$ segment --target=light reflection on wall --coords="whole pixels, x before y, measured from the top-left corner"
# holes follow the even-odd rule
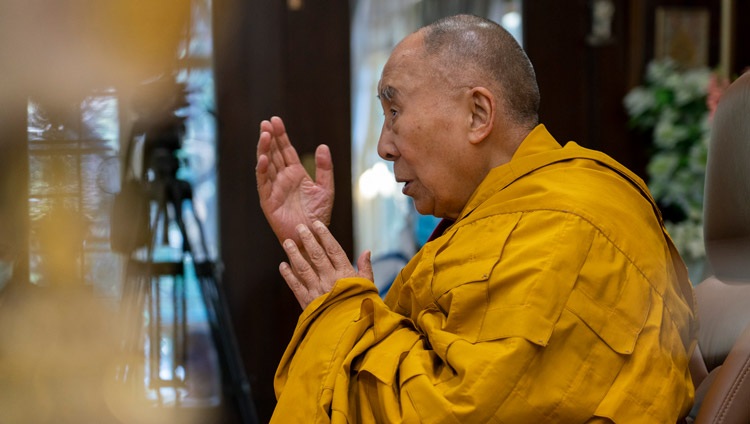
[[[396,193],[397,186],[394,175],[388,168],[385,163],[378,162],[364,172],[360,175],[358,185],[359,193],[363,199],[368,200],[375,198],[376,196],[391,197]]]

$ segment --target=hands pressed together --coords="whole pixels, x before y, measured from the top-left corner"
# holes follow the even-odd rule
[[[334,196],[333,167],[330,152],[327,146],[321,144],[316,151],[316,180],[312,179],[303,166],[295,149],[290,141],[282,120],[276,117],[261,122],[257,153],[256,177],[261,207],[272,229],[281,243],[289,259],[289,263],[282,261],[279,270],[303,309],[316,298],[331,291],[336,281],[342,278],[358,276],[373,280],[369,251],[362,252],[357,262],[359,273],[355,270],[345,252],[325,225],[330,223]]]

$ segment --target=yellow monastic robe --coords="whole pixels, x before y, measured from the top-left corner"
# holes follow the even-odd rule
[[[694,395],[688,368],[688,355],[695,336],[695,314],[691,289],[683,264],[664,230],[658,210],[641,180],[606,156],[569,143],[563,149],[541,124],[528,136],[509,163],[492,170],[473,195],[457,221],[443,235],[427,243],[404,268],[383,302],[373,283],[361,278],[340,279],[330,293],[315,300],[304,310],[276,373],[275,388],[278,401],[272,423],[380,423],[403,422],[446,423],[576,423],[613,421],[619,423],[673,423],[689,411]]]

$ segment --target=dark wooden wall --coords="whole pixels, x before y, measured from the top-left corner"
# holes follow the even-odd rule
[[[750,68],[750,25],[747,24],[750,20],[750,1],[744,0],[736,0],[735,9],[733,12],[733,24],[734,32],[732,54],[732,64],[731,62],[732,75],[738,75]]]
[[[535,65],[541,92],[541,119],[560,142],[573,140],[584,146],[604,151],[644,178],[648,155],[649,141],[629,130],[623,99],[629,90],[641,83],[647,64],[654,56],[655,10],[660,6],[697,6],[706,8],[710,13],[709,66],[717,66],[719,61],[720,13],[721,0],[614,0],[613,37],[610,43],[595,44],[587,41],[591,25],[591,2],[587,0],[571,0],[563,2],[554,0],[524,1],[524,45],[530,58]],[[747,13],[747,2],[739,1],[737,12]],[[745,60],[740,56],[741,48],[735,48],[737,62]],[[737,32],[737,46],[742,45]],[[735,13],[735,18],[739,21],[741,13]]]
[[[524,45],[531,60],[535,66],[541,93],[540,119],[561,143],[572,140],[584,146],[604,151],[638,173],[643,165],[643,145],[631,143],[626,126],[627,120],[621,101],[628,89],[628,77],[629,63],[628,53],[627,0],[617,0],[612,26],[612,40],[601,44],[592,44],[587,41],[591,25],[591,14],[588,0],[574,0],[563,2],[550,0],[524,2]]]
[[[301,155],[312,154],[319,143],[331,145],[335,168],[336,200],[331,229],[348,252],[352,251],[352,221],[350,137],[349,19],[348,0],[332,0],[323,7],[318,3],[305,1],[298,10],[288,6],[285,0],[266,1],[216,0],[215,5],[216,46],[215,61],[219,126],[219,179],[221,252],[225,268],[225,281],[236,331],[261,422],[267,422],[275,403],[272,381],[274,372],[289,339],[301,309],[278,272],[278,265],[285,257],[275,237],[270,230],[259,206],[254,175],[255,151],[260,121],[275,115],[283,116],[288,131]]]

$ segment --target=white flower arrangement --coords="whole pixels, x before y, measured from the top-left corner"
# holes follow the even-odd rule
[[[624,98],[624,104],[629,116],[632,127],[650,134],[653,142],[650,160],[646,168],[649,188],[663,212],[667,229],[684,259],[688,264],[702,262],[705,257],[703,238],[703,195],[707,150],[710,137],[710,113],[707,101],[710,84],[714,75],[709,68],[682,69],[671,59],[651,61],[648,65],[644,85],[633,88]]]

